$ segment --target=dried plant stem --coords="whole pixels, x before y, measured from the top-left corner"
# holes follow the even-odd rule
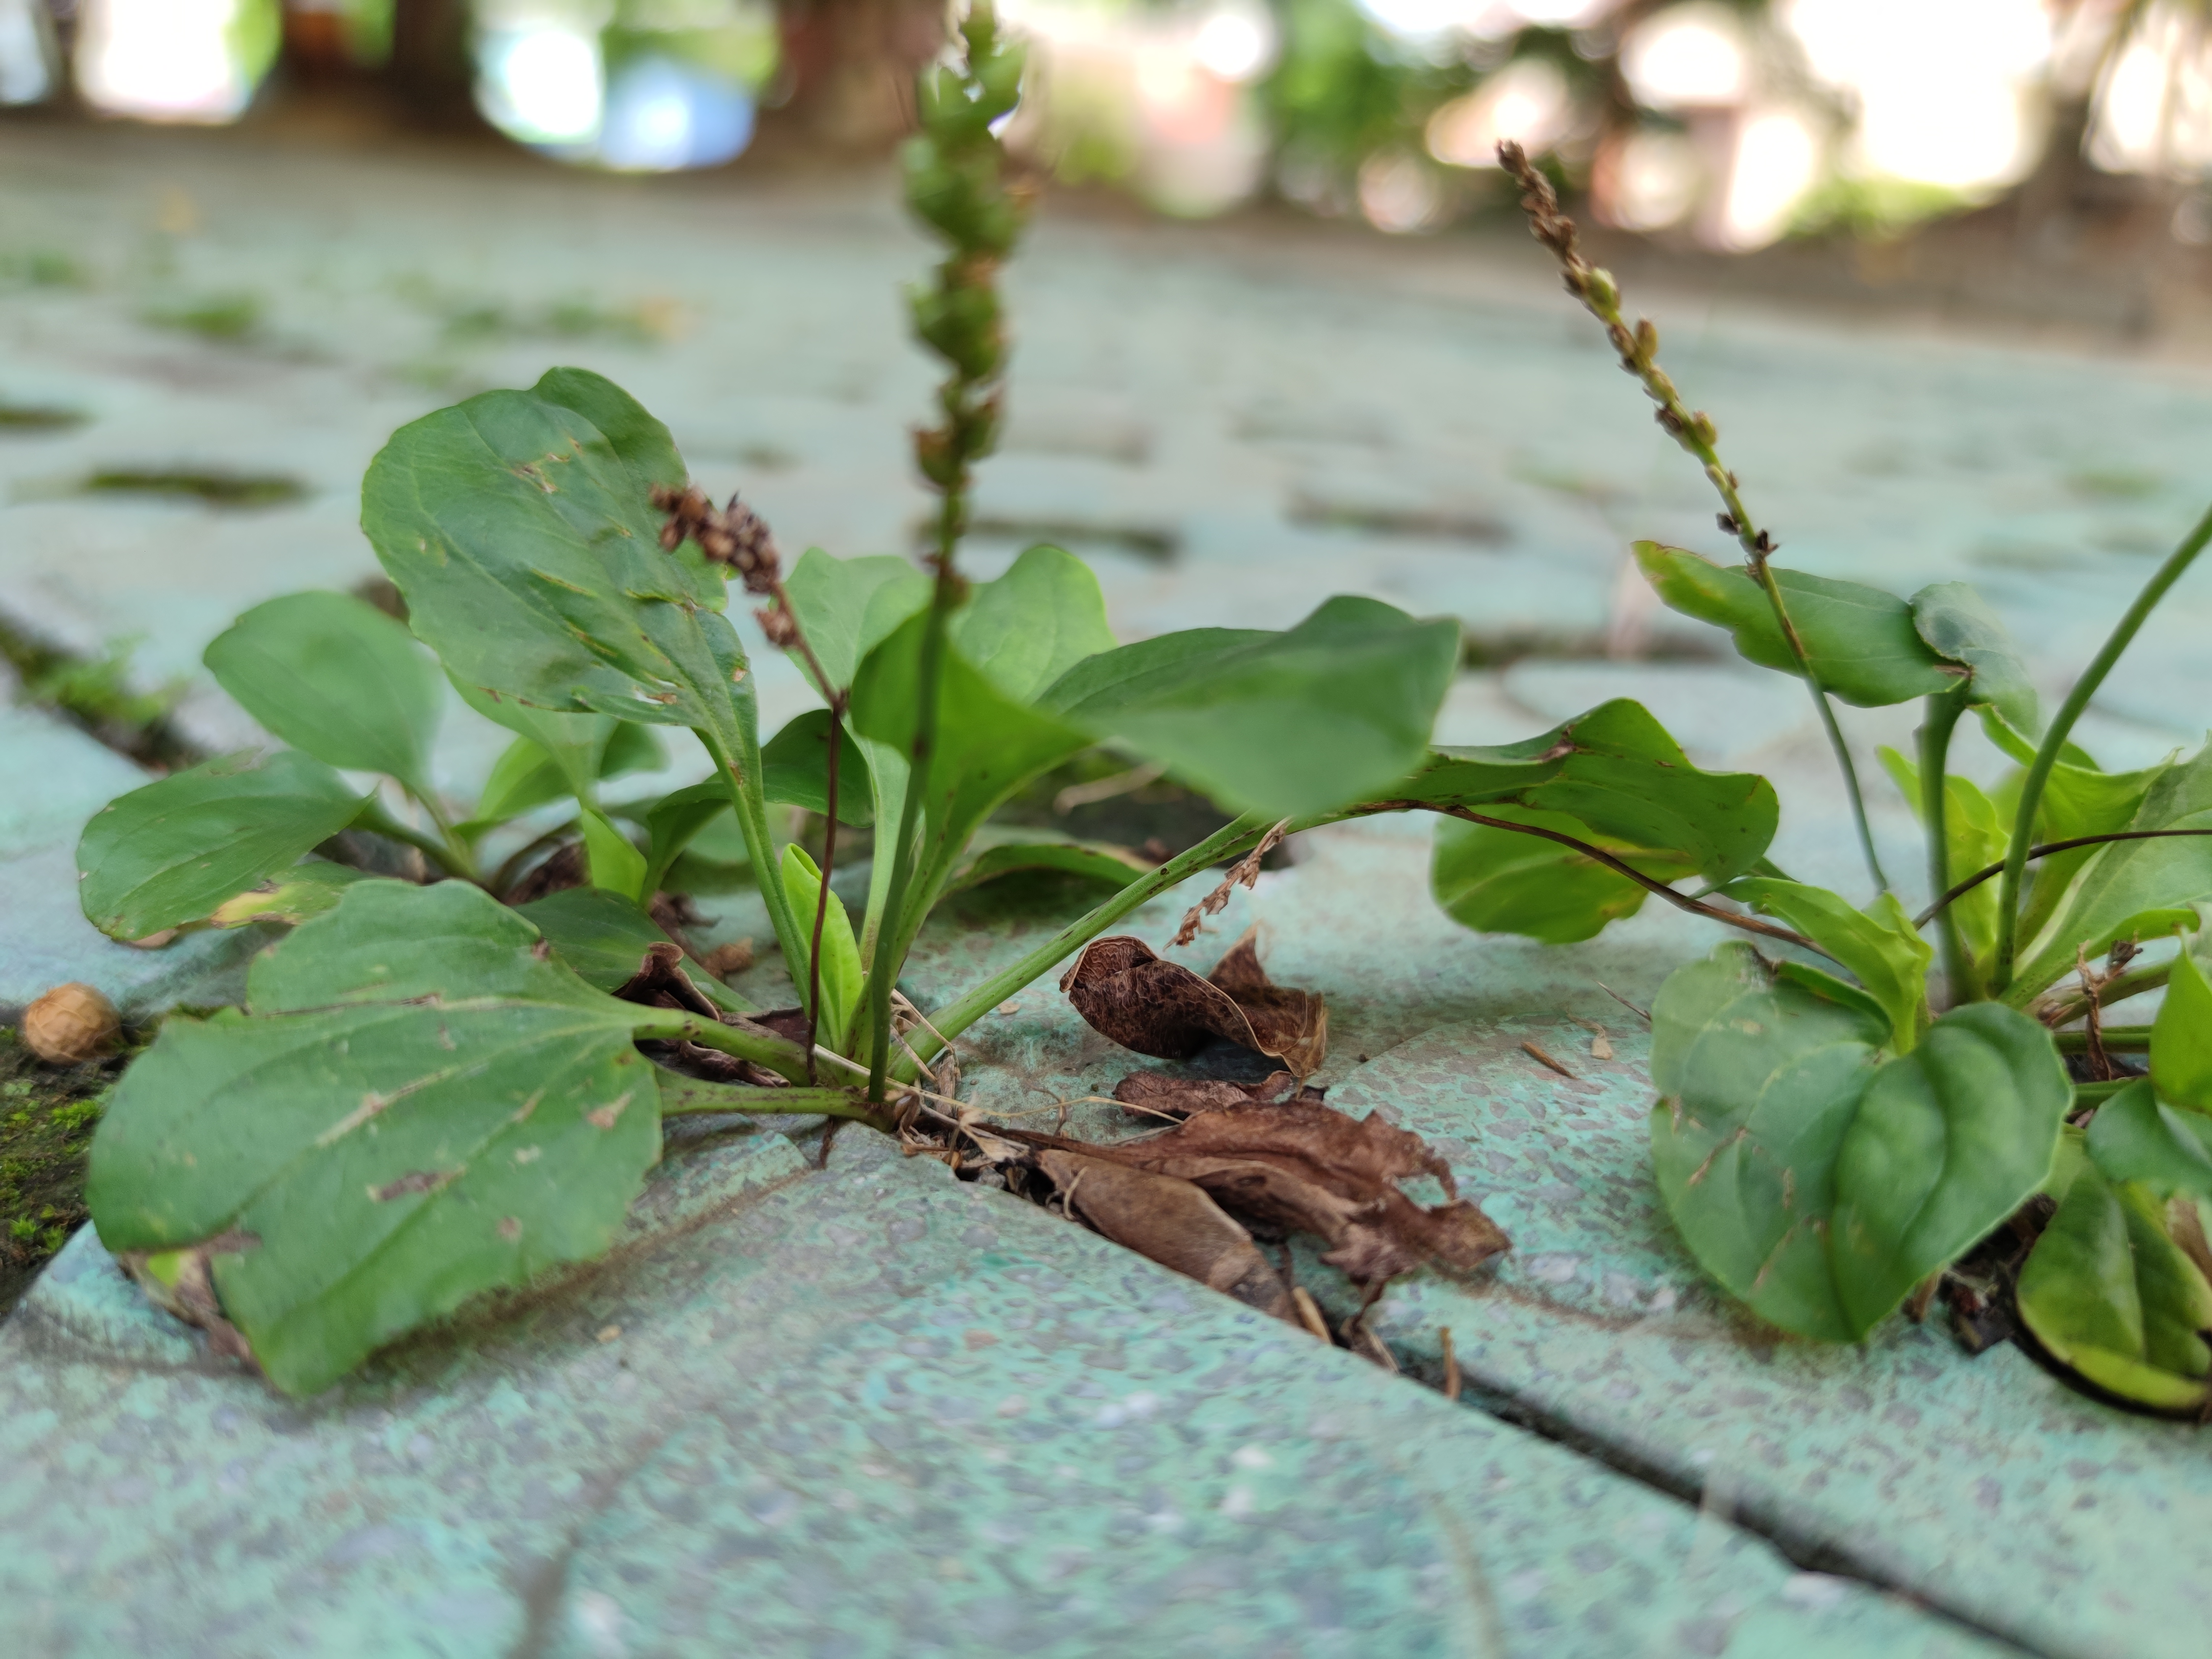
[[[1657,423],[1698,462],[1724,505],[1720,526],[1735,536],[1746,556],[1747,568],[1765,595],[1783,637],[1810,692],[1844,781],[1864,859],[1879,891],[1890,888],[1874,845],[1856,770],[1830,702],[1791,618],[1769,562],[1776,545],[1770,532],[1757,527],[1741,498],[1740,481],[1722,462],[1717,452],[1717,428],[1708,415],[1687,409],[1674,383],[1656,362],[1657,331],[1647,319],[1631,326],[1623,319],[1619,289],[1609,273],[1590,265],[1579,252],[1575,223],[1560,211],[1556,193],[1519,144],[1506,140],[1498,146],[1501,163],[1521,185],[1534,236],[1555,254],[1569,291],[1604,325],[1626,370],[1637,376],[1655,404]]]
[[[2148,968],[2133,969],[2104,981],[2098,989],[2098,1002],[2100,1008],[2113,1006],[2167,983],[2174,963],[2169,961]],[[2055,1030],[2087,1016],[2087,997],[2079,994],[2039,1004],[2031,1011],[2042,1024]]]
[[[2154,607],[2212,539],[2212,508],[2209,510],[2148,581],[2116,626],[2094,659],[2069,692],[2039,748],[2024,780],[2002,874],[1990,989],[2000,995],[2011,984],[2016,947],[2021,879],[2031,852],[2030,843],[2044,789],[2074,725]]]

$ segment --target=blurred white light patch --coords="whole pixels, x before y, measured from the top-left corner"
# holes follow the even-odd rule
[[[1241,84],[1258,80],[1273,67],[1279,46],[1277,27],[1270,13],[1255,0],[1253,3],[1224,5],[1213,9],[1198,26],[1191,37],[1190,52],[1196,64],[1224,81]]]
[[[2170,3],[2153,8],[2139,30],[2116,57],[2098,90],[2088,155],[2105,170],[2187,178],[2212,167],[2212,64],[2207,64],[2207,36],[2177,7]]]
[[[46,18],[42,0],[0,0],[0,106],[26,106],[43,101],[54,89],[54,76],[49,64]]]
[[[1629,137],[1607,163],[1606,215],[1620,228],[1638,232],[1653,232],[1675,225],[1687,216],[1705,188],[1706,171],[1695,143],[1684,134],[1642,131]]]
[[[252,96],[255,77],[240,49],[241,27],[254,0],[84,0],[76,50],[78,87],[88,103],[105,112],[158,121],[224,124],[241,113]]]
[[[1443,206],[1442,192],[1436,179],[1418,158],[1409,155],[1386,152],[1370,156],[1358,171],[1358,192],[1361,212],[1371,226],[1388,234],[1404,234],[1428,229],[1437,224]]]
[[[605,77],[597,29],[549,20],[487,30],[478,40],[477,102],[486,118],[507,134],[526,143],[564,149],[588,147],[599,136],[605,107]]]
[[[606,95],[604,118],[596,147],[598,159],[608,167],[626,171],[672,171],[720,165],[740,155],[752,139],[754,105],[746,90],[700,66],[650,54],[625,63],[613,74]]]
[[[1525,58],[1510,63],[1486,79],[1475,90],[1440,107],[1431,118],[1425,135],[1430,153],[1441,162],[1463,167],[1497,167],[1496,147],[1501,140],[1513,140],[1536,152],[1548,148],[1566,133],[1575,116],[1571,92],[1563,73],[1549,60]]]
[[[1792,212],[1818,178],[1821,158],[1820,137],[1805,117],[1794,110],[1778,109],[1751,113],[1740,127],[1721,217],[1720,240],[1726,247],[1741,252],[1764,246],[1779,239],[1788,229]]]
[[[1410,40],[1423,41],[1437,40],[1451,33],[1478,33],[1496,8],[1487,0],[1357,0],[1360,9],[1387,32]]]
[[[1749,68],[1741,24],[1731,13],[1715,4],[1694,3],[1668,9],[1635,27],[1623,46],[1620,68],[1637,99],[1647,107],[1664,111],[1732,106],[1742,100],[1748,87]]]
[[[1859,107],[1853,156],[1856,170],[1964,191],[1996,188],[2020,178],[2033,163],[2039,133],[2030,116],[2051,50],[2051,19],[2039,0],[1792,0],[1784,13],[1815,76],[1850,95]]]

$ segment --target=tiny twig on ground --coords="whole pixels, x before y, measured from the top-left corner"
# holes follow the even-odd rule
[[[1543,1065],[1557,1073],[1571,1080],[1577,1080],[1577,1074],[1534,1042],[1524,1040],[1520,1045],[1523,1051]]]

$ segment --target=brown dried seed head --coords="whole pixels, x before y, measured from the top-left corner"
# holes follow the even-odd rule
[[[95,988],[79,982],[69,982],[48,991],[27,1008],[22,1026],[23,1039],[36,1057],[52,1065],[71,1065],[94,1059],[112,1045],[120,1033],[120,1019],[115,1006]]]

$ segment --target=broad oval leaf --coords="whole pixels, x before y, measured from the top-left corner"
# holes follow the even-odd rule
[[[2032,1194],[2046,1176],[2070,1089],[2049,1034],[2025,1016],[1991,1004],[1970,1005],[1937,1020],[1913,1053],[1883,1061],[1887,1021],[1876,1003],[1837,981],[1787,963],[1772,970],[1747,945],[1730,944],[1671,975],[1654,1006],[1653,1077],[1663,1097],[1651,1115],[1655,1169],[1663,1200],[1692,1252],[1723,1286],[1773,1323],[1802,1334],[1843,1341],[1861,1338],[1929,1273],[1954,1258]]]
[[[1084,659],[1117,648],[1097,577],[1084,562],[1058,547],[1039,545],[1024,551],[1001,577],[975,588],[972,599],[951,619],[950,636],[964,658],[1000,690],[1017,702],[1029,703]]]
[[[248,751],[222,757],[155,781],[112,800],[87,823],[77,848],[81,902],[87,918],[109,936],[127,940],[207,918],[228,900],[293,863],[352,822],[368,799],[323,763],[294,750],[265,754]]]
[[[1863,911],[1828,890],[1787,880],[1753,877],[1734,883],[1730,893],[1784,921],[1850,971],[1883,1008],[1891,1025],[1890,1048],[1901,1053],[1913,1047],[1926,1020],[1926,980],[1933,953],[1894,895],[1886,891]]]
[[[2016,729],[2031,732],[2039,728],[2038,699],[2017,644],[2001,619],[1976,590],[1964,582],[1932,584],[1916,593],[1909,603],[1914,625],[1922,640],[1942,659],[1961,665],[1970,671],[1969,703],[1993,708]]]
[[[797,806],[818,814],[827,812],[828,743],[831,715],[827,708],[805,710],[786,724],[762,749],[763,787],[767,802]],[[852,827],[866,827],[872,823],[873,784],[866,750],[848,736],[839,744],[838,822]]]
[[[2100,1171],[2112,1182],[2140,1182],[2162,1195],[2183,1194],[2212,1200],[2212,1115],[2176,1108],[2160,1100],[2152,1079],[2143,1079],[2120,1090],[2099,1108],[2087,1129],[2087,1149]]]
[[[1646,889],[1574,849],[1543,838],[1444,817],[1436,827],[1431,872],[1431,891],[1437,902],[1457,923],[1478,932],[1513,933],[1557,945],[1593,938],[1611,922],[1637,913],[1649,895]],[[1656,880],[1670,882],[1696,873],[1695,864],[1675,853],[1656,852],[1601,835],[1572,816],[1501,804],[1485,806],[1486,815],[1558,830],[1608,851]]]
[[[1420,771],[1396,787],[1394,796],[1418,805],[1480,807],[1506,803],[1577,819],[1608,849],[1641,848],[1657,862],[1680,864],[1714,884],[1726,884],[1754,866],[1770,845],[1778,822],[1778,801],[1771,783],[1757,775],[1700,772],[1654,716],[1631,699],[1605,702],[1538,737],[1500,748],[1438,748]]]
[[[603,889],[580,885],[517,908],[516,913],[526,920],[551,948],[555,958],[593,988],[610,993],[618,990],[638,974],[651,947],[672,942],[668,933],[633,901]],[[699,989],[720,1006],[736,1012],[751,1012],[751,1005],[702,970],[689,975]]]
[[[817,687],[825,696],[852,685],[860,665],[874,648],[929,603],[932,580],[906,560],[888,555],[837,559],[817,549],[807,550],[786,580],[786,590],[811,647],[830,680],[829,687]],[[802,654],[793,655],[810,675]]]
[[[975,888],[1011,874],[1035,872],[1071,876],[1118,890],[1148,874],[1154,866],[1124,849],[1099,843],[1009,842],[989,847],[969,860],[946,884],[945,896]]]
[[[608,817],[586,807],[578,818],[590,885],[642,903],[651,896],[643,890],[649,867],[646,857]]]
[[[2109,1181],[2093,1160],[2069,1148],[2059,1205],[2021,1272],[2015,1299],[2023,1323],[2045,1349],[2089,1382],[2121,1397],[2164,1411],[2197,1411],[2207,1399],[2212,1353],[2201,1334],[2212,1328],[2212,1285],[2172,1237],[2158,1196],[2141,1182]]]
[[[2150,1076],[2160,1095],[2167,1102],[2201,1113],[2212,1113],[2212,988],[2195,956],[2185,946],[2172,964],[2165,1000],[2153,1025],[2149,1054]]]
[[[1863,707],[1886,706],[1949,690],[1960,682],[1963,672],[1948,665],[1917,632],[1911,606],[1892,593],[1863,584],[1836,580],[1776,566],[1772,570],[1794,626],[1824,689],[1846,702]],[[1744,568],[1722,566],[1688,551],[1644,540],[1633,544],[1639,566],[1662,602],[1677,611],[1729,629],[1739,653],[1754,664],[1795,675],[1799,671],[1763,589]]]
[[[2139,936],[2148,939],[2198,924],[2190,905],[2212,896],[2212,835],[2112,842],[2097,848],[2035,938],[2026,944],[2014,981],[2003,994],[2015,1006],[2035,996],[2075,968],[2078,951],[2094,959],[2117,940]],[[2212,830],[2212,748],[2202,750],[2159,773],[2128,826],[2131,830]]]
[[[1327,811],[1389,789],[1421,764],[1437,712],[1459,659],[1459,626],[1449,620],[1419,621],[1375,600],[1339,596],[1283,634],[1209,629],[1172,635],[1094,655],[1077,664],[1040,697],[1037,707],[1100,739],[1110,739],[1155,761],[1233,809],[1288,817]]]
[[[720,609],[725,601],[720,579],[696,558],[662,552],[650,493],[654,484],[682,485],[687,473],[665,428],[611,381],[574,369],[550,371],[531,392],[490,392],[402,427],[373,462],[363,483],[363,527],[386,570],[408,599],[412,626],[459,680],[502,697],[552,710],[612,713],[627,719],[726,728],[732,690],[750,699],[743,651]]]
[[[280,739],[337,768],[386,774],[401,781],[419,797],[429,794],[428,754],[443,702],[438,675],[404,626],[365,601],[342,592],[309,592],[283,596],[252,608],[207,647],[202,659],[222,687],[259,724]]]
[[[542,954],[535,929],[472,886],[366,882],[254,963],[246,1010],[200,1021],[174,1016],[118,1087],[94,1141],[87,1199],[105,1243],[119,1253],[213,1244],[213,1279],[223,1307],[274,1383],[294,1395],[318,1393],[386,1343],[490,1287],[520,1285],[548,1265],[589,1258],[608,1247],[659,1146],[656,1077],[631,1042],[641,1011],[605,996]]]

